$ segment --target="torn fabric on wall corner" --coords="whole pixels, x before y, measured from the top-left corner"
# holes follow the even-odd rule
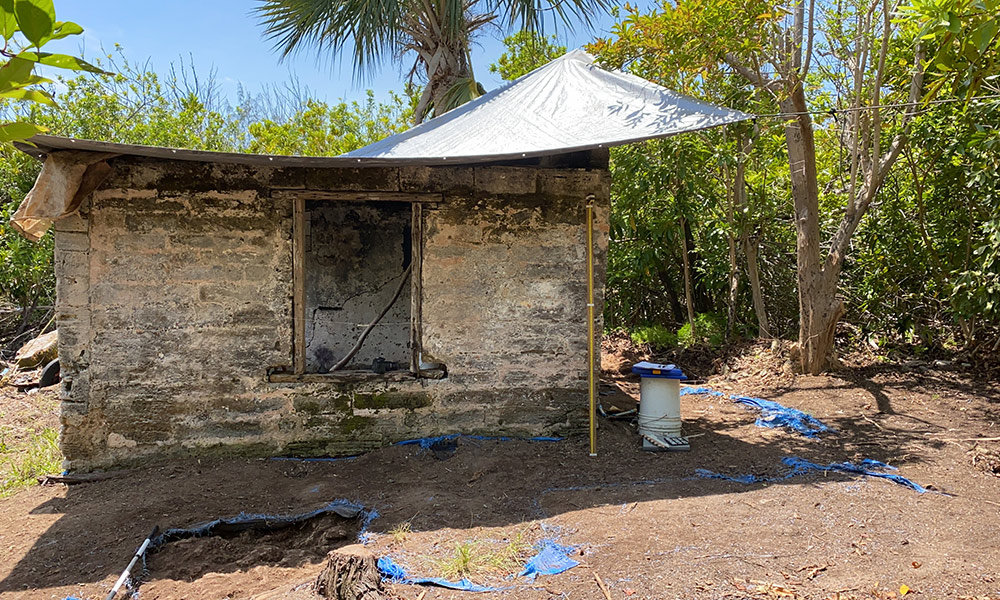
[[[34,242],[40,240],[52,223],[77,211],[83,199],[97,188],[112,171],[106,160],[119,155],[110,153],[62,151],[49,153],[33,187],[28,193],[11,219],[11,225],[26,238]]]

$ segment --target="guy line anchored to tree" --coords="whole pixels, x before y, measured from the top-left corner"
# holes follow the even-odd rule
[[[794,117],[808,115],[830,115],[834,116],[839,113],[859,112],[869,110],[900,108],[910,108],[918,106],[929,106],[947,104],[959,102],[967,102],[987,100],[1000,100],[1000,94],[992,94],[972,97],[967,99],[961,98],[942,99],[925,102],[909,102],[875,105],[819,110],[813,110],[793,112],[784,112],[755,115],[753,119]]]

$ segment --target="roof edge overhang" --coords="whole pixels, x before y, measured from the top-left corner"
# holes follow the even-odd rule
[[[26,142],[15,143],[16,147],[27,154],[42,160],[51,152],[74,151],[110,153],[119,155],[196,162],[278,167],[337,168],[393,167],[412,166],[460,166],[479,165],[577,153],[583,151],[596,150],[656,139],[718,127],[720,124],[710,124],[705,127],[662,135],[646,136],[603,143],[534,151],[471,156],[425,157],[373,157],[268,155],[198,150],[121,143],[72,138],[39,134],[32,137]],[[752,119],[754,115],[746,115],[736,121]]]
[[[109,142],[47,135],[36,135],[26,141],[13,144],[21,151],[42,161],[49,153],[67,151],[109,153],[118,155],[194,162],[276,167],[325,168],[353,168],[419,166],[460,166],[479,165],[541,157],[566,155],[607,146],[602,144],[528,153],[513,153],[464,157],[368,157],[269,155],[199,150]]]

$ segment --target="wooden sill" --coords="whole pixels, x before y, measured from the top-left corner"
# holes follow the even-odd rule
[[[381,374],[368,370],[342,370],[331,373],[312,373],[296,374],[285,371],[274,370],[267,373],[266,380],[270,383],[348,383],[371,382],[404,382],[419,379],[442,379],[447,375],[443,369],[423,370],[418,374],[402,370],[389,372]]]

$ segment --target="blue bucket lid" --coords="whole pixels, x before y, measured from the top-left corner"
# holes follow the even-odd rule
[[[680,380],[687,379],[681,370],[672,364],[657,364],[644,361],[635,364],[632,368],[632,372],[644,377],[676,379]]]

